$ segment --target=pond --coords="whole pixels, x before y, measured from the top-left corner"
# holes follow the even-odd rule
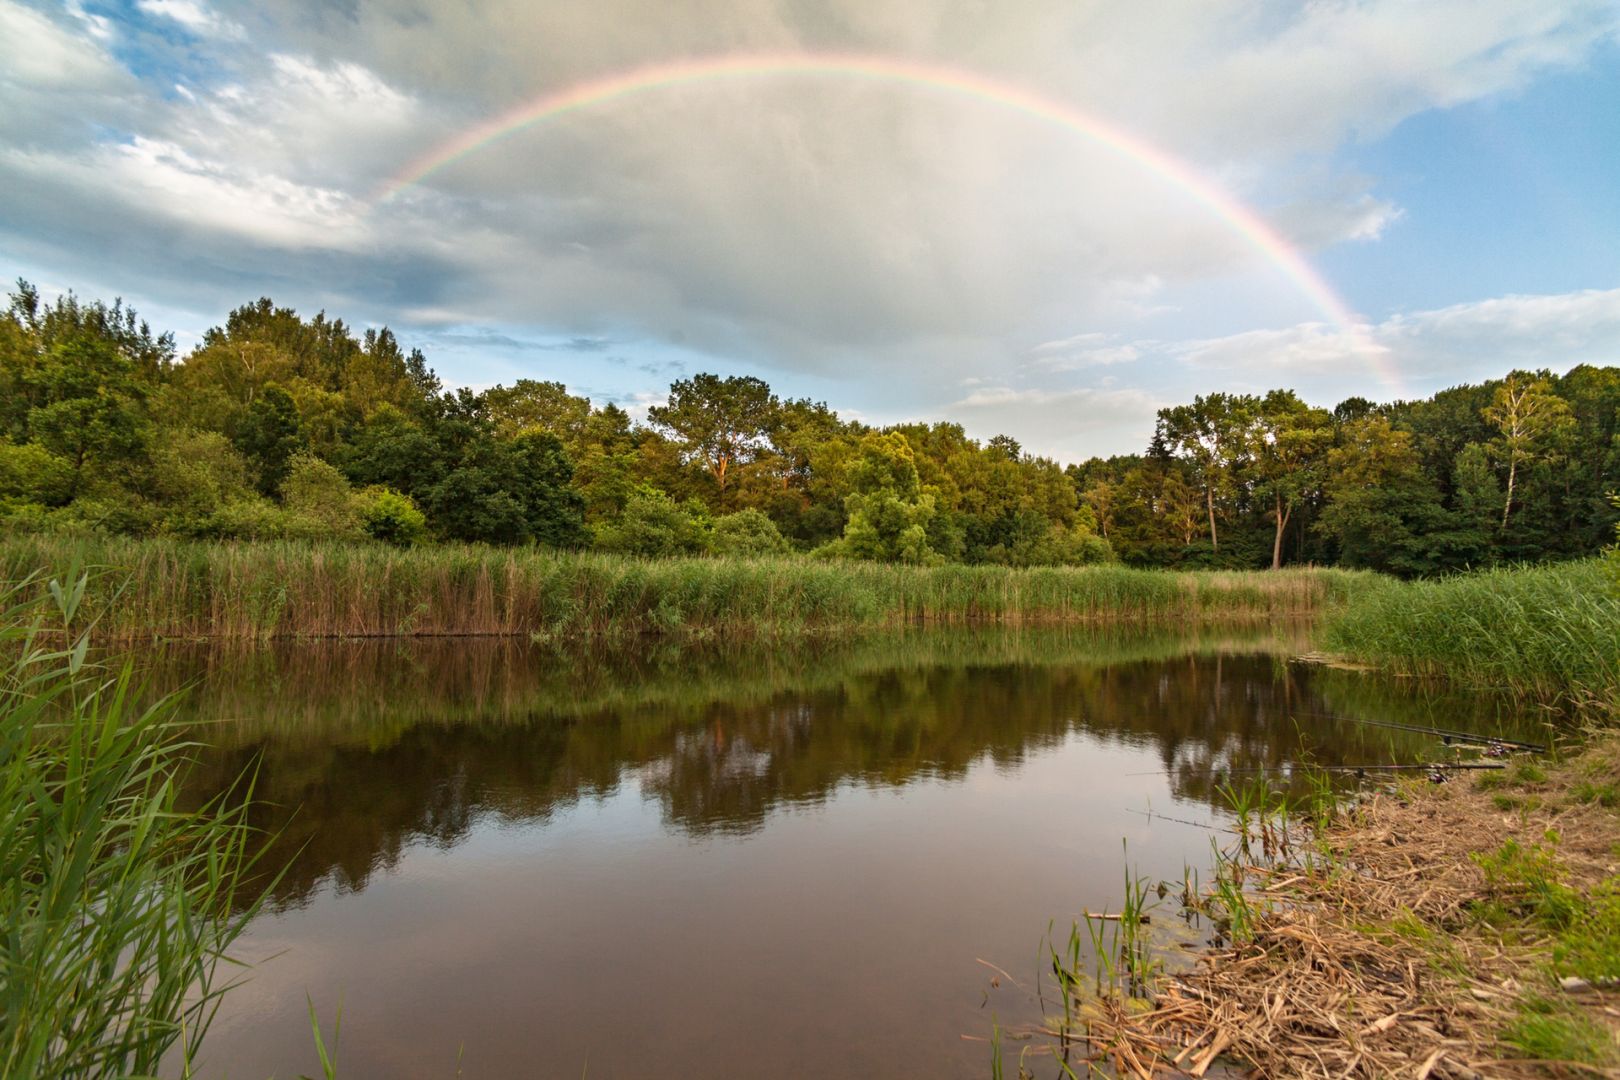
[[[209,745],[186,791],[199,804],[255,762],[267,863],[288,868],[237,950],[257,965],[225,1000],[199,1066],[203,1078],[319,1075],[309,1022],[310,1002],[328,1030],[341,1012],[340,1077],[638,1077],[988,1075],[990,1028],[1039,1018],[1033,990],[1048,925],[1062,939],[1081,910],[1117,907],[1125,866],[1171,880],[1208,861],[1222,781],[1261,768],[1432,760],[1438,741],[1393,725],[1432,726],[1535,738],[1535,725],[1480,698],[1290,660],[1307,646],[1303,631],[1200,635],[1070,630],[914,632],[845,642],[569,650],[504,640],[289,644],[255,650],[170,649],[150,659],[160,685],[192,684],[183,708]]]

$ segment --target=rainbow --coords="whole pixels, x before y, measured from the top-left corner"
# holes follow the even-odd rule
[[[820,76],[862,79],[921,87],[986,102],[1035,117],[1077,134],[1152,173],[1209,210],[1288,279],[1327,321],[1351,336],[1357,350],[1387,385],[1399,391],[1401,381],[1389,362],[1387,350],[1370,339],[1362,322],[1301,254],[1256,213],[1177,157],[1080,109],[970,71],[929,63],[872,55],[778,52],[731,55],[654,64],[579,83],[532,99],[488,119],[429,150],[379,186],[368,201],[375,206],[448,166],[516,133],[569,113],[640,95],[708,81],[793,76]]]

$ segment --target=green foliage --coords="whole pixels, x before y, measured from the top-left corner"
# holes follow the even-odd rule
[[[928,545],[928,527],[935,514],[934,494],[922,490],[913,452],[905,437],[897,433],[881,434],[871,433],[861,442],[859,455],[849,467],[849,481],[853,490],[845,499],[848,520],[842,539],[824,549],[827,554],[843,557],[918,564],[928,564],[941,561]]]
[[[1604,552],[1605,563],[1611,580],[1611,588],[1615,595],[1620,596],[1620,521],[1615,524],[1615,543],[1606,548]],[[1620,509],[1620,496],[1615,496],[1610,499]]]
[[[281,386],[266,387],[249,405],[236,427],[233,442],[252,465],[256,485],[262,494],[270,495],[278,490],[288,474],[293,457],[306,447],[299,411],[291,396]]]
[[[0,597],[0,811],[0,1076],[103,1078],[157,1075],[171,1049],[179,1046],[187,1062],[195,1056],[219,996],[229,988],[216,979],[216,969],[258,903],[235,890],[250,862],[243,789],[234,790],[195,813],[180,809],[174,775],[188,754],[169,719],[172,701],[141,709],[132,671],[104,672],[87,661],[88,628],[79,617],[88,579],[79,577],[66,586],[49,583],[54,625],[45,623],[35,578],[12,583]]]
[[[1594,983],[1601,981],[1620,981],[1620,877],[1611,877],[1597,885],[1578,907],[1575,916],[1554,945],[1553,960],[1555,971],[1561,975],[1573,975]]]
[[[1570,1005],[1544,997],[1527,998],[1521,1005],[1518,1016],[1502,1033],[1503,1041],[1521,1052],[1524,1057],[1540,1061],[1584,1063],[1599,1066],[1609,1065],[1618,1058],[1612,1037],[1605,1028]]]
[[[557,382],[529,379],[481,392],[445,391],[421,352],[404,350],[386,327],[358,333],[322,312],[309,318],[264,298],[235,310],[179,363],[170,335],[155,335],[128,309],[64,297],[49,306],[23,282],[0,317],[0,514],[14,530],[229,537],[357,537],[359,508],[323,473],[323,496],[286,485],[305,454],[333,466],[354,489],[382,486],[408,498],[425,519],[425,539],[576,548],[598,535],[626,550],[670,547],[631,539],[621,525],[638,490],[658,489],[679,506],[693,499],[713,519],[748,510],[767,516],[792,549],[868,560],[1029,567],[1088,563],[1115,557],[1129,565],[1199,569],[1338,564],[1421,578],[1477,566],[1593,556],[1612,540],[1620,516],[1605,496],[1620,486],[1620,368],[1579,367],[1563,375],[1528,373],[1385,406],[1354,397],[1328,413],[1282,388],[1255,395],[1212,393],[1161,411],[1145,453],[1059,465],[1004,434],[980,442],[954,422],[903,423],[876,430],[810,400],[781,400],[762,379],[701,374],[676,381],[642,426],[614,405],[597,406]],[[208,459],[193,466],[173,450],[184,443]],[[403,538],[415,534],[403,518],[379,530]]]
[[[361,490],[356,500],[361,527],[370,538],[399,547],[408,547],[423,540],[427,532],[426,517],[408,496],[382,485],[375,485]]]
[[[1620,714],[1620,596],[1610,589],[1600,559],[1545,567],[1481,571],[1430,582],[1386,583],[1357,590],[1348,606],[1328,621],[1325,644],[1344,656],[1407,674],[1448,677],[1463,683],[1500,688],[1542,700],[1563,702],[1605,716]]]
[[[1479,565],[1489,562],[1495,545],[1496,511],[1502,504],[1501,486],[1491,468],[1485,447],[1477,443],[1469,443],[1458,452],[1454,461],[1452,474],[1459,538],[1459,552],[1467,563]]]
[[[74,484],[74,471],[71,463],[36,444],[17,445],[0,435],[0,506],[26,503],[45,507],[63,505],[72,498]]]
[[[356,538],[361,535],[363,503],[353,491],[346,477],[336,467],[308,453],[297,455],[289,461],[287,475],[281,486],[282,506],[296,521],[309,523],[313,537]]]
[[[1337,446],[1326,455],[1327,499],[1316,524],[1317,531],[1336,542],[1343,565],[1393,573],[1404,577],[1427,576],[1446,565],[1448,551],[1458,543],[1452,519],[1444,508],[1439,487],[1424,473],[1409,433],[1394,429],[1387,417],[1373,415],[1342,425]]]
[[[596,546],[604,551],[647,557],[661,557],[698,554],[708,550],[710,525],[707,513],[701,504],[691,500],[679,504],[665,492],[651,488],[643,488],[630,496],[622,513],[596,530]]]
[[[738,467],[754,459],[764,446],[779,403],[764,381],[751,377],[730,377],[723,379],[711,374],[701,374],[672,384],[667,405],[651,407],[648,414],[651,421],[675,435],[689,459],[700,463],[723,496]]]
[[[1569,928],[1575,920],[1580,909],[1580,896],[1560,880],[1563,868],[1556,855],[1557,834],[1549,833],[1546,844],[1521,845],[1517,840],[1509,839],[1495,852],[1477,852],[1471,856],[1484,874],[1487,889],[1498,904],[1520,915],[1531,917],[1550,929],[1561,930]]]
[[[714,520],[709,547],[713,554],[724,556],[745,556],[776,555],[786,553],[790,548],[773,521],[758,509],[750,508],[720,517]]]

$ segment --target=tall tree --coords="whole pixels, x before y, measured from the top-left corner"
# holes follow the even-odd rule
[[[1251,414],[1251,422],[1246,428],[1252,470],[1261,492],[1272,501],[1275,526],[1271,569],[1280,569],[1284,534],[1298,502],[1319,485],[1323,457],[1333,436],[1331,415],[1324,410],[1306,405],[1292,390],[1276,390],[1268,393]]]
[[[1496,538],[1495,511],[1502,498],[1501,486],[1491,467],[1486,449],[1479,443],[1468,443],[1457,454],[1453,463],[1451,483],[1454,494],[1454,508],[1460,540],[1459,550],[1466,565],[1477,565],[1491,560]]]
[[[1341,563],[1413,577],[1441,570],[1455,535],[1435,482],[1425,474],[1409,433],[1393,429],[1385,416],[1366,415],[1341,425],[1338,444],[1326,455],[1327,500],[1315,528],[1336,542]]]
[[[667,405],[649,408],[648,418],[677,437],[688,460],[699,462],[717,485],[722,503],[737,466],[752,460],[765,445],[777,415],[778,401],[764,381],[748,376],[721,377],[706,373],[672,384]]]
[[[934,495],[923,490],[912,449],[903,434],[892,432],[885,434],[870,433],[862,440],[859,453],[848,469],[852,490],[845,500],[849,516],[844,535],[833,547],[834,553],[867,559],[919,563],[939,561],[928,542],[928,526],[935,513]]]
[[[1532,458],[1552,434],[1570,422],[1569,406],[1554,393],[1548,379],[1516,370],[1509,375],[1497,389],[1490,404],[1482,412],[1483,418],[1497,429],[1498,435],[1490,445],[1493,456],[1509,465],[1500,529],[1506,531],[1515,497],[1516,481],[1521,464]]]
[[[1190,463],[1204,490],[1211,546],[1214,551],[1219,551],[1216,511],[1217,498],[1231,481],[1233,472],[1245,449],[1245,433],[1258,403],[1252,396],[1217,393],[1196,397],[1192,404],[1159,410],[1154,442],[1180,455]]]

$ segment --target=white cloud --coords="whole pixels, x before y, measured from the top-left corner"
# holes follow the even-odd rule
[[[1025,367],[1038,371],[1063,372],[1133,363],[1145,355],[1142,346],[1136,343],[1121,342],[1116,335],[1100,333],[1083,333],[1065,339],[1044,343],[1031,350],[1031,359]]]
[[[199,0],[136,0],[136,7],[146,14],[171,19],[198,36],[231,40],[241,40],[247,35],[241,24],[222,17]]]
[[[81,23],[87,33],[98,40],[108,43],[117,37],[112,20],[104,16],[86,11],[79,0],[66,0],[64,7],[68,14]]]
[[[1094,453],[1131,452],[1144,445],[1157,409],[1163,404],[1153,395],[1140,389],[1095,387],[1071,388],[1014,387],[1004,385],[978,388],[940,410],[945,417],[962,422],[969,433],[982,438],[1006,431],[1020,440],[1025,450],[1064,462],[1080,460]]]
[[[1400,378],[1425,381],[1473,375],[1485,367],[1494,374],[1518,366],[1564,368],[1583,362],[1612,363],[1620,358],[1620,292],[1620,288],[1549,295],[1512,295],[1394,316],[1355,332],[1314,323],[1179,343],[1166,350],[1191,366],[1229,371],[1324,375],[1365,367],[1372,358]]]
[[[138,137],[130,143],[106,146],[84,159],[0,150],[0,160],[14,172],[68,191],[98,194],[114,188],[120,200],[146,215],[159,216],[188,231],[256,242],[277,248],[351,250],[366,237],[364,223],[351,198],[343,193],[297,184],[276,176],[232,171],[218,163],[200,159],[175,143]]]
[[[108,87],[119,81],[120,70],[97,45],[70,32],[36,10],[10,0],[0,0],[0,86],[7,84],[28,88],[84,91],[98,87]]]

